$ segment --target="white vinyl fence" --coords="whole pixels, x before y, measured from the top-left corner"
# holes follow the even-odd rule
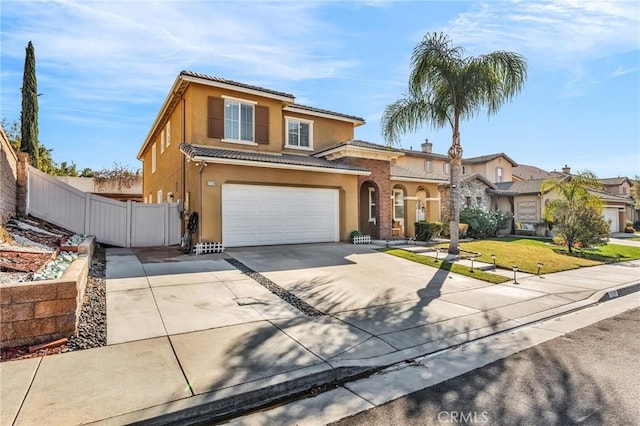
[[[180,243],[180,218],[177,203],[146,204],[129,201],[123,202],[81,191],[57,179],[29,166],[27,179],[28,185],[27,213],[34,216],[75,232],[87,235],[95,235],[98,242],[123,247],[167,246]]]

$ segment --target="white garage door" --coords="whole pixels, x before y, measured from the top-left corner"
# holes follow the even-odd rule
[[[222,228],[223,244],[228,247],[323,242],[339,242],[338,223],[338,191],[333,189],[300,188],[251,185],[227,184],[222,186]]]
[[[619,232],[619,225],[618,220],[619,216],[618,209],[616,208],[603,208],[603,214],[604,218],[606,221],[611,220],[610,227],[612,233],[615,232]]]

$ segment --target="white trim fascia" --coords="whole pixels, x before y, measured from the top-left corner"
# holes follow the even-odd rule
[[[180,82],[184,79],[179,76],[175,81],[171,88],[171,89],[164,101],[161,108],[156,117],[151,128],[148,133],[136,157],[140,161],[144,150],[149,143],[152,136],[155,132],[162,118],[166,113],[171,100],[178,93],[178,89],[180,86]]]
[[[402,177],[396,176],[392,176],[391,175],[390,180],[397,181],[415,182],[428,183],[436,183],[434,184],[448,183],[448,181],[436,180],[428,179],[416,178]]]
[[[310,171],[328,173],[355,175],[368,176],[372,173],[370,171],[350,170],[318,167],[314,166],[308,166],[274,163],[270,163],[257,161],[219,158],[214,158],[198,156],[193,156],[190,161],[210,163],[225,164],[255,167],[294,170]]]
[[[342,116],[343,115],[332,114],[316,111],[312,111],[305,109],[297,108],[292,106],[288,106],[284,108],[283,107],[283,111],[287,111],[302,114],[310,115],[342,121],[353,123],[359,125],[364,125],[365,121],[358,120]]]
[[[213,87],[216,87],[238,92],[245,93],[268,98],[279,100],[287,102],[294,102],[296,98],[292,97],[284,96],[253,89],[246,88],[234,85],[191,76],[179,76],[184,81],[196,83]]]
[[[241,145],[250,146],[258,146],[258,143],[255,142],[242,140],[228,139],[223,138],[222,140],[221,138],[221,142],[226,143]]]
[[[250,100],[236,97],[224,95],[221,95],[221,98],[228,100],[254,105],[256,105],[259,103],[256,101]]]

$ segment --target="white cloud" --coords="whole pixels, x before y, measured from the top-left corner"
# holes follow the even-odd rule
[[[616,1],[555,0],[546,2],[514,1],[486,2],[472,7],[470,11],[461,14],[442,29],[449,33],[456,44],[467,46],[476,54],[498,49],[518,51],[528,57],[534,57],[553,67],[567,67],[613,55],[639,49],[640,43],[638,32],[640,25],[640,4],[635,1]]]

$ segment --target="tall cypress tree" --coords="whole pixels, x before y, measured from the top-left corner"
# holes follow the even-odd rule
[[[32,42],[29,41],[26,51],[23,79],[22,92],[21,132],[21,145],[20,150],[30,154],[34,167],[39,167],[38,130],[38,98],[34,48]]]

